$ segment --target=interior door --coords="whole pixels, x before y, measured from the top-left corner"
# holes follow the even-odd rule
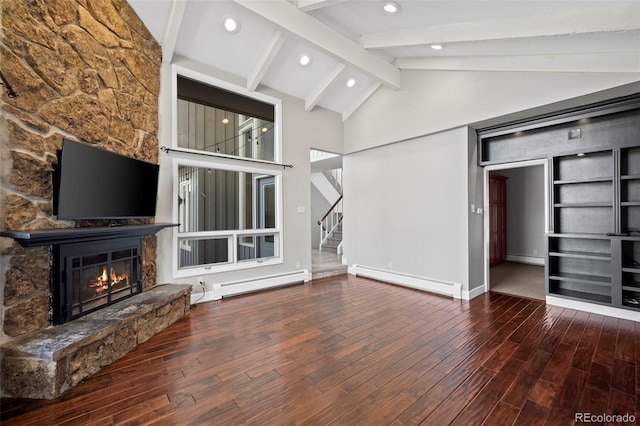
[[[506,259],[507,238],[507,211],[506,213],[507,202],[506,187],[508,178],[494,173],[489,173],[489,197],[490,233],[490,266],[496,265],[502,262]]]

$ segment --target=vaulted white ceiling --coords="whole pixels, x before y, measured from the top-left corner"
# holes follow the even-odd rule
[[[380,85],[402,89],[402,69],[469,71],[586,72],[640,72],[640,1],[523,0],[497,1],[473,0],[394,0],[399,9],[396,13],[385,12],[383,0],[128,0],[162,47],[163,61],[169,63],[178,55],[236,75],[246,81],[246,87],[251,91],[263,85],[304,100],[306,109],[310,110],[318,106],[340,113],[346,120]],[[235,17],[241,25],[239,31],[229,34],[223,27],[223,17]],[[300,66],[299,59],[304,53],[313,59],[307,67]],[[354,87],[346,87],[349,79],[355,79]],[[441,45],[443,49],[435,50],[431,45]]]

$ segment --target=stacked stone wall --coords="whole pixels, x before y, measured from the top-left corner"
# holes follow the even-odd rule
[[[0,0],[0,70],[18,97],[10,97],[3,86],[0,101],[0,225],[3,230],[29,230],[81,226],[103,226],[101,221],[58,221],[52,212],[52,168],[64,138],[85,142],[118,153],[157,163],[158,157],[158,104],[161,51],[158,44],[125,0]],[[49,286],[50,255],[47,248],[22,248],[10,238],[0,238],[0,342],[47,327],[50,315]],[[156,285],[156,241],[153,235],[144,238],[144,289]]]

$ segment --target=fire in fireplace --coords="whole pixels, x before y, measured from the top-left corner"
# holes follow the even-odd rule
[[[138,237],[110,239],[82,243],[62,244],[57,247],[54,257],[58,266],[52,278],[53,314],[53,324],[61,324],[79,317],[141,292],[142,288],[141,276],[142,260],[142,239]]]

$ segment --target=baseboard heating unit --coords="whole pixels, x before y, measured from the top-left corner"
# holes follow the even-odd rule
[[[449,283],[417,276],[406,274],[360,265],[354,265],[349,268],[349,273],[353,275],[364,277],[425,291],[450,296],[458,299],[462,299],[462,286],[457,283]]]
[[[206,284],[207,290],[204,295],[200,292],[197,292],[197,286],[194,285],[195,294],[192,293],[192,303],[197,303],[214,300],[219,300],[225,297],[253,292],[293,284],[307,282],[311,279],[311,274],[307,269],[288,273],[267,276],[223,283],[213,283],[212,286]]]

